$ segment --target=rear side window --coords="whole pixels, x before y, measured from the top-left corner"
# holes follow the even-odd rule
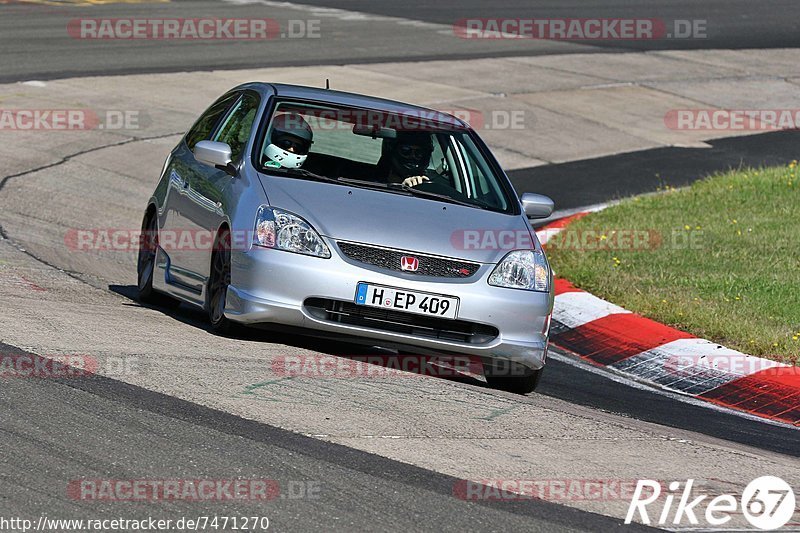
[[[193,149],[198,142],[209,139],[220,119],[228,109],[240,95],[240,93],[233,93],[222,97],[213,104],[198,120],[186,135],[186,141],[189,148]]]
[[[231,147],[232,159],[236,162],[241,155],[249,139],[255,118],[259,105],[259,98],[254,94],[248,92],[244,94],[240,100],[236,103],[225,119],[214,139],[215,141],[227,143]]]

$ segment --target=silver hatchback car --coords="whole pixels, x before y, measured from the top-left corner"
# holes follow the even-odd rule
[[[554,205],[548,197],[527,193],[519,200],[508,179],[484,143],[468,124],[448,114],[397,102],[343,92],[281,84],[249,83],[230,90],[205,111],[167,158],[159,182],[145,210],[138,264],[138,288],[141,301],[164,304],[189,303],[207,311],[213,331],[225,334],[240,325],[287,328],[305,334],[336,337],[419,354],[467,356],[479,360],[489,385],[523,394],[535,390],[545,364],[553,300],[552,272],[528,219],[549,217]]]

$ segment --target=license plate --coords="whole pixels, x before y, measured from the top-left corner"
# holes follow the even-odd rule
[[[417,314],[452,319],[456,319],[459,302],[458,298],[436,294],[413,291],[360,282],[357,286],[355,301],[357,305],[382,308]]]

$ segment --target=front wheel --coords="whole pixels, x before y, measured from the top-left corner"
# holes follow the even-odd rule
[[[489,364],[484,364],[484,374],[488,384],[493,388],[517,394],[528,394],[535,391],[540,381],[544,369],[533,370],[519,365],[505,366],[501,370]]]
[[[227,336],[235,333],[238,325],[227,318],[224,313],[226,305],[227,293],[231,280],[231,240],[229,231],[224,231],[219,234],[212,253],[211,262],[211,270],[208,285],[207,311],[211,329],[214,333]]]

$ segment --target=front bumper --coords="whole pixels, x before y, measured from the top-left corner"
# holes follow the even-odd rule
[[[325,239],[333,254],[330,260],[253,246],[249,251],[232,253],[231,285],[228,291],[225,314],[229,319],[249,325],[270,324],[310,329],[325,334],[374,340],[376,345],[409,346],[438,353],[450,353],[517,362],[531,369],[539,369],[545,364],[550,314],[554,302],[551,294],[488,286],[487,279],[495,265],[482,265],[476,274],[467,279],[425,277],[407,273],[391,271],[356,262],[342,256],[334,242]],[[382,328],[348,324],[326,318],[305,303],[312,298],[353,303],[358,281],[418,291],[455,296],[460,299],[458,320],[496,328],[499,334],[483,342],[463,342],[386,330]]]

